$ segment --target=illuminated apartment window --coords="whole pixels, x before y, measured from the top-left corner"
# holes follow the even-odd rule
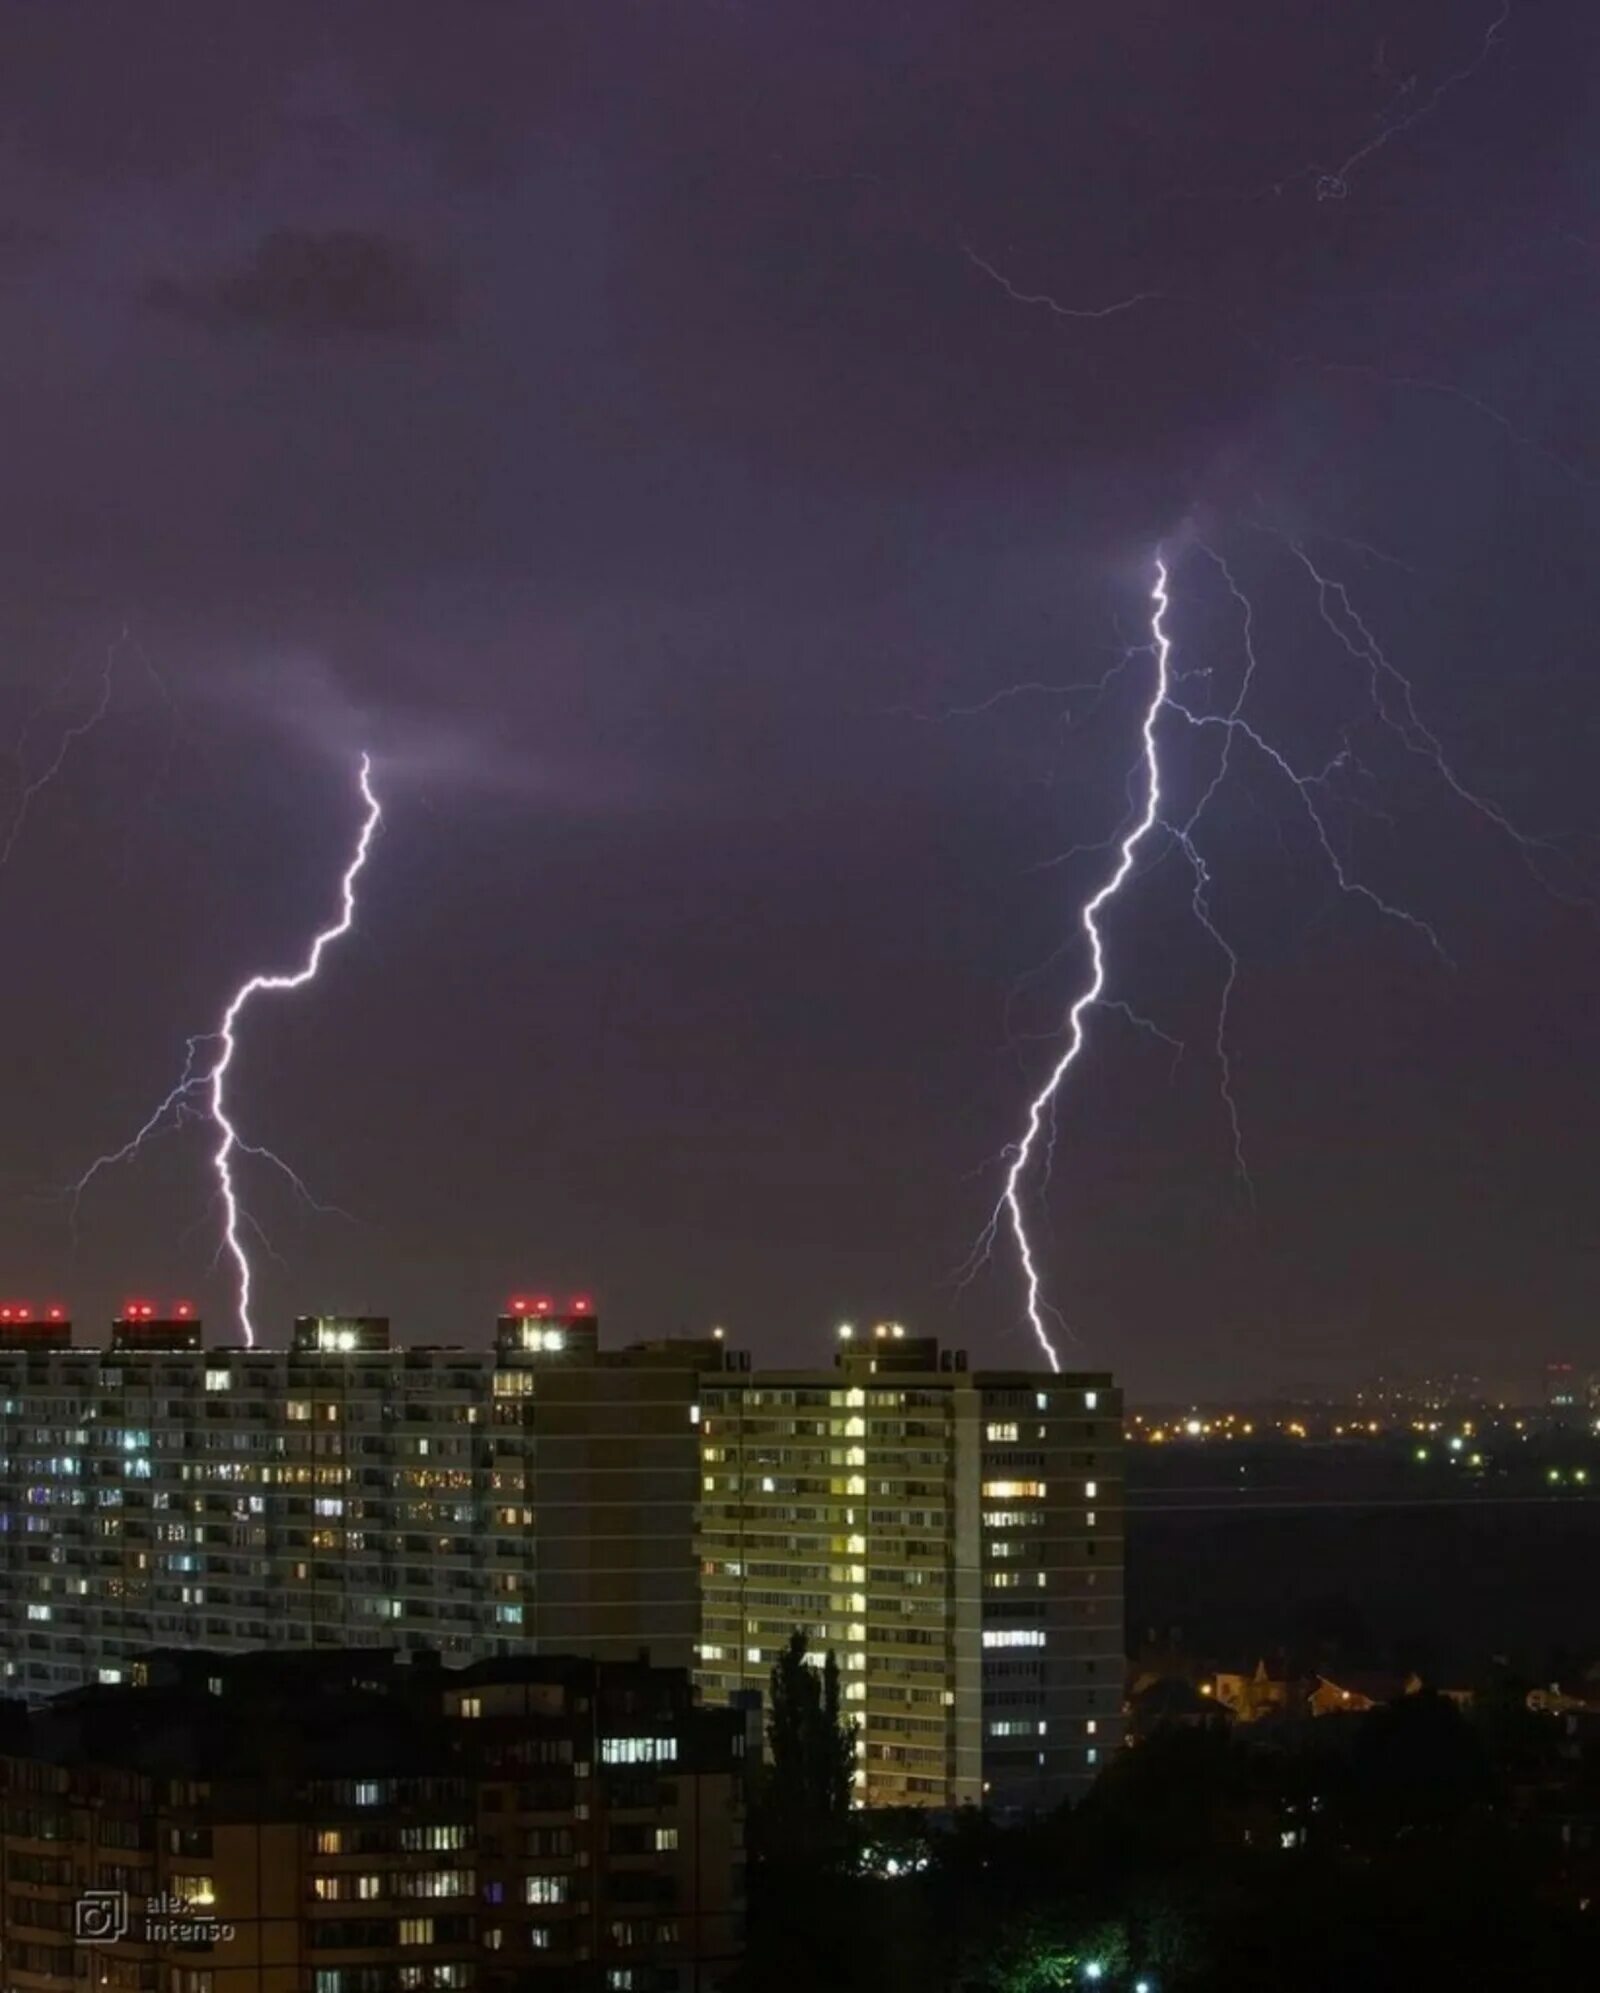
[[[367,1873],[354,1878],[354,1894],[358,1900],[372,1901],[381,1899],[386,1893],[384,1876],[380,1873]]]
[[[1028,1480],[1022,1481],[998,1480],[981,1483],[981,1493],[985,1498],[1000,1499],[1043,1499],[1047,1492],[1047,1484],[1041,1481]]]
[[[285,1402],[285,1417],[291,1421],[304,1422],[310,1421],[312,1414],[311,1401],[289,1400]]]
[[[317,1832],[315,1841],[316,1853],[324,1855],[337,1855],[344,1852],[344,1834],[342,1829],[322,1829]]]
[[[202,1874],[174,1874],[170,1879],[169,1893],[182,1899],[186,1904],[198,1907],[212,1907],[216,1901],[214,1877]]]
[[[669,1763],[677,1759],[677,1741],[675,1737],[637,1736],[633,1737],[609,1737],[601,1739],[601,1762],[607,1764]]]
[[[525,1902],[531,1905],[564,1905],[569,1901],[570,1879],[567,1875],[530,1875],[525,1878]]]
[[[757,1647],[747,1647],[746,1652],[746,1660],[748,1665],[759,1665],[761,1661],[761,1649]]]
[[[204,1388],[208,1391],[226,1391],[231,1388],[232,1374],[228,1369],[207,1369],[204,1374]]]
[[[1093,1766],[1097,1764],[1099,1760],[1099,1752],[1097,1747],[1089,1747],[1086,1753],[1086,1760],[1089,1766]]]
[[[1098,1483],[1092,1480],[1085,1483],[1084,1491],[1086,1499],[1093,1500],[1098,1496]]]
[[[990,1628],[983,1631],[982,1644],[985,1649],[1028,1648],[1043,1648],[1046,1644],[1046,1635],[1042,1629],[1032,1628]]]
[[[1093,1529],[1096,1525],[1096,1512],[1092,1510],[1086,1512],[1085,1517],[1086,1528]]]
[[[675,1826],[655,1828],[655,1847],[657,1852],[675,1851],[679,1845],[679,1829]]]
[[[1085,1407],[1089,1410],[1097,1410],[1098,1402],[1098,1393],[1093,1390],[1085,1391]]]
[[[1048,1395],[1042,1392],[1036,1395],[1036,1408],[1040,1411],[1044,1411],[1048,1409],[1049,1402]]]
[[[529,1927],[526,1938],[531,1949],[547,1949],[551,1947],[552,1937],[550,1928],[542,1926]]]
[[[459,1713],[462,1718],[469,1719],[481,1718],[482,1713],[482,1705],[481,1698],[477,1696],[464,1696],[460,1699]]]
[[[986,1426],[985,1436],[987,1443],[1002,1444],[1016,1443],[1018,1439],[1018,1426],[1014,1423],[992,1423]]]
[[[435,1940],[435,1920],[430,1917],[399,1920],[398,1938],[400,1945],[432,1945]]]
[[[1097,1719],[1091,1718],[1086,1720],[1085,1726],[1086,1734],[1093,1735],[1097,1734]]]

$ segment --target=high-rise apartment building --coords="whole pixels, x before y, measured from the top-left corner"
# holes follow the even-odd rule
[[[707,1993],[723,1984],[742,1951],[746,1730],[738,1712],[695,1708],[686,1672],[562,1657],[505,1659],[445,1672],[434,1655],[323,1651],[298,1655],[152,1654],[133,1666],[147,1683],[90,1689],[36,1709],[0,1704],[0,1976],[8,1993],[63,1993],[86,1986],[192,1993],[498,1993],[549,1986],[551,1993]]]
[[[438,1650],[450,1661],[570,1652],[694,1667],[708,1701],[767,1689],[772,1664],[797,1625],[842,1664],[848,1711],[861,1722],[860,1796],[868,1803],[1042,1808],[1084,1788],[1117,1739],[1123,1654],[1121,1404],[1109,1375],[969,1370],[964,1354],[889,1328],[840,1341],[833,1370],[755,1371],[714,1336],[601,1350],[591,1309],[518,1299],[500,1320],[494,1349],[393,1348],[381,1317],[301,1317],[288,1350],[207,1348],[192,1310],[129,1306],[104,1350],[71,1348],[67,1322],[0,1313],[0,1689],[31,1698],[87,1683],[120,1683],[149,1651],[187,1643],[223,1651],[336,1645]]]
[[[226,1650],[338,1643],[436,1649],[457,1660],[497,1654],[576,1651],[620,1660],[647,1648],[661,1664],[690,1664],[699,1620],[692,1531],[699,1476],[696,1412],[702,1377],[736,1360],[715,1338],[671,1340],[601,1351],[592,1310],[520,1299],[500,1321],[494,1350],[392,1347],[382,1318],[301,1317],[288,1350],[205,1348],[193,1311],[131,1304],[104,1350],[72,1348],[66,1321],[0,1318],[0,1688],[27,1696],[125,1676],[131,1660],[151,1648],[191,1642]]]
[[[1119,1737],[1123,1679],[1123,1493],[1121,1396],[1108,1374],[968,1370],[965,1354],[885,1325],[863,1338],[843,1330],[833,1370],[726,1372],[706,1380],[701,1396],[702,1476],[699,1540],[703,1608],[698,1678],[709,1700],[765,1686],[774,1660],[796,1626],[806,1629],[816,1660],[832,1649],[842,1670],[846,1709],[861,1725],[858,1789],[866,1804],[947,1806],[983,1802],[1002,1812],[1048,1807],[1083,1790]]]

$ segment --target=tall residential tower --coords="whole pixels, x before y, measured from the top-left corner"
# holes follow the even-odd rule
[[[884,1324],[864,1338],[843,1330],[833,1370],[727,1372],[707,1379],[702,1396],[702,1485],[699,1546],[703,1608],[698,1678],[709,1700],[761,1687],[794,1626],[805,1627],[817,1660],[833,1650],[844,1676],[846,1709],[862,1726],[858,1791],[867,1804],[947,1806],[983,1802],[1005,1813],[1051,1806],[1085,1788],[1119,1734],[1123,1671],[1123,1509],[1121,1397],[1108,1374],[968,1370],[966,1355]]]

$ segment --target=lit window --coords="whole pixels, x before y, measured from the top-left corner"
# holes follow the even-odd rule
[[[670,1736],[637,1736],[633,1737],[610,1737],[601,1739],[601,1763],[612,1764],[669,1763],[677,1759],[677,1739]]]
[[[747,1665],[759,1665],[761,1661],[761,1649],[757,1647],[749,1647],[746,1651]]]
[[[215,1881],[210,1875],[196,1874],[174,1874],[170,1880],[170,1893],[189,1905],[208,1908],[216,1903]]]
[[[315,1844],[317,1854],[336,1855],[344,1852],[344,1835],[341,1829],[324,1829],[317,1832]]]
[[[1099,1752],[1097,1747],[1088,1747],[1086,1754],[1086,1760],[1089,1766],[1093,1766],[1097,1764],[1099,1759]]]
[[[1096,1512],[1092,1510],[1086,1512],[1085,1517],[1086,1528],[1092,1529],[1096,1527]]]
[[[985,1649],[1018,1648],[1043,1648],[1046,1644],[1046,1637],[1043,1629],[1031,1628],[993,1628],[983,1630],[982,1644]]]
[[[655,1828],[655,1847],[658,1852],[675,1851],[679,1845],[679,1830],[675,1825]]]
[[[401,1919],[398,1926],[398,1940],[401,1945],[431,1945],[435,1940],[435,1920],[430,1917],[423,1918]]]
[[[530,1875],[525,1878],[525,1902],[529,1904],[548,1905],[564,1905],[569,1901],[570,1879],[567,1875]]]
[[[1098,1402],[1098,1393],[1093,1390],[1085,1391],[1085,1407],[1089,1410],[1097,1410]]]
[[[1018,1438],[1018,1426],[1014,1423],[991,1423],[986,1426],[985,1438],[989,1443],[998,1444],[1016,1443]]]
[[[464,1696],[460,1699],[459,1714],[462,1718],[471,1719],[481,1718],[482,1712],[482,1705],[481,1698],[477,1696]]]
[[[1003,1499],[1043,1499],[1048,1491],[1045,1482],[1029,1480],[1023,1481],[996,1480],[982,1483],[981,1491],[984,1498]]]
[[[1097,1497],[1098,1485],[1096,1481],[1086,1481],[1084,1491],[1086,1499],[1092,1500]]]
[[[1036,1408],[1041,1412],[1048,1409],[1049,1399],[1046,1393],[1041,1392],[1036,1395]]]

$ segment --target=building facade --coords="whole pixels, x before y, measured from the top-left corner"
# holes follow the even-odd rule
[[[73,1348],[65,1321],[0,1321],[0,1689],[29,1696],[122,1677],[149,1649],[188,1641],[224,1650],[345,1644],[437,1649],[455,1660],[514,1653],[571,1651],[689,1665],[698,1630],[693,1524],[699,1476],[696,1412],[702,1377],[737,1359],[712,1337],[601,1350],[592,1312],[530,1301],[500,1319],[495,1349],[391,1348],[385,1320],[302,1317],[289,1350],[203,1349],[199,1321],[139,1304],[117,1321],[107,1350]]]
[[[0,1725],[0,1970],[7,1993],[65,1993],[88,1982],[134,1993],[483,1993],[549,1987],[552,1993],[707,1993],[723,1984],[742,1951],[746,1763],[744,1721],[734,1712],[697,1709],[684,1671],[556,1658],[491,1661],[447,1673],[435,1655],[397,1666],[394,1651],[292,1656],[152,1655],[136,1665],[149,1685],[88,1689],[31,1711],[12,1703]]]
[[[885,1325],[863,1339],[843,1332],[833,1370],[728,1372],[706,1379],[701,1397],[702,1477],[699,1538],[703,1617],[697,1679],[710,1700],[762,1687],[793,1628],[803,1626],[818,1659],[833,1650],[843,1673],[846,1709],[860,1724],[858,1791],[865,1804],[936,1806],[985,1803],[1004,1813],[1046,1808],[1083,1791],[1120,1735],[1124,1651],[1122,1405],[1110,1375],[968,1370],[965,1355]]]

